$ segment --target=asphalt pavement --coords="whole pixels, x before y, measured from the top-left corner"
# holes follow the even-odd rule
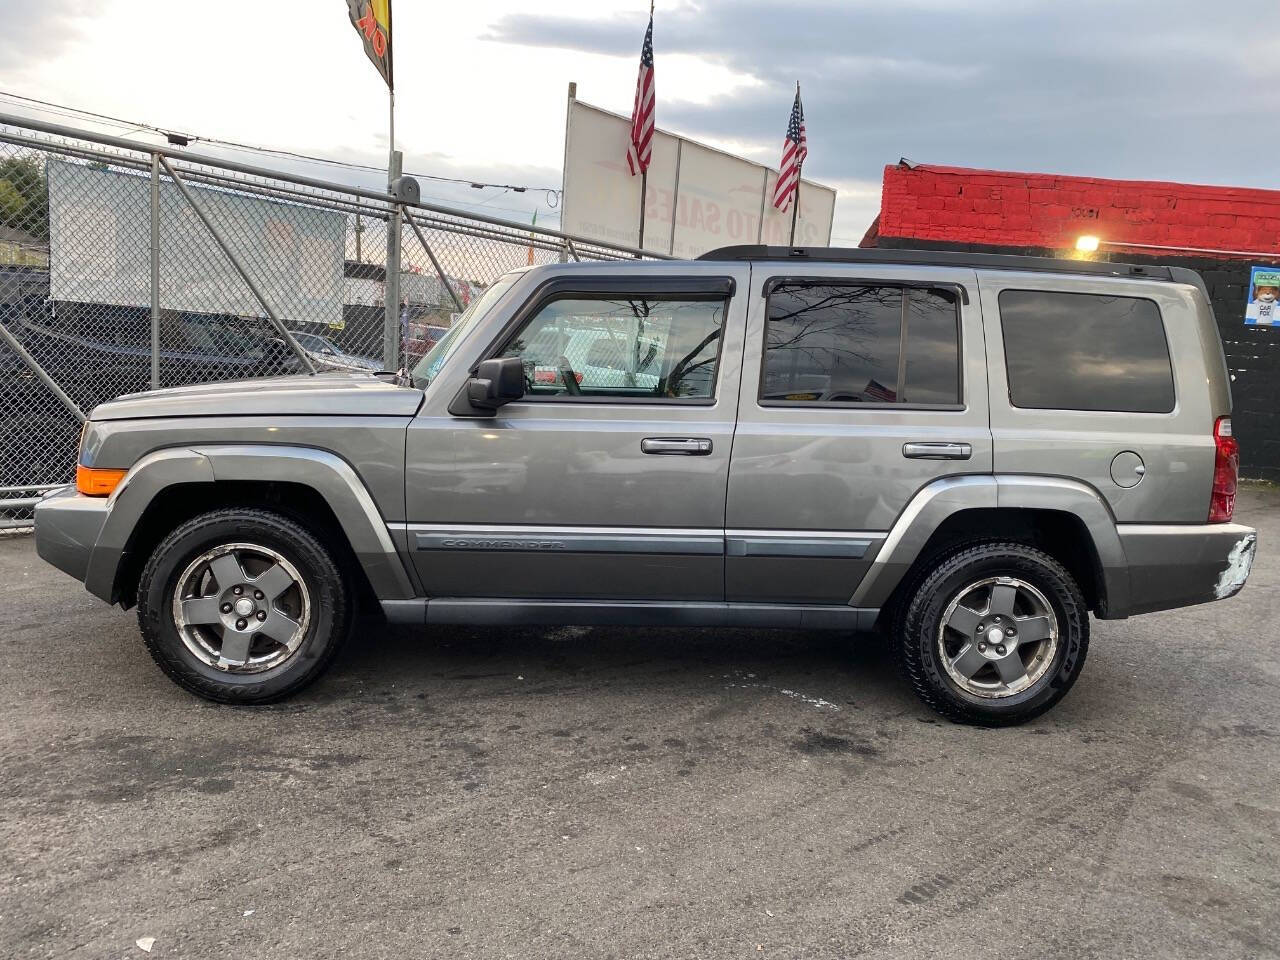
[[[140,938],[157,957],[329,958],[1021,958],[1280,957],[1280,491],[1251,488],[1242,495],[1236,517],[1259,528],[1260,554],[1249,586],[1234,600],[1120,622],[1095,623],[1088,662],[1074,691],[1048,715],[1020,729],[980,730],[941,722],[914,700],[881,641],[818,633],[728,630],[442,629],[426,634],[364,623],[324,679],[291,702],[258,709],[209,705],[179,690],[149,660],[130,613],[107,607],[36,557],[30,537],[0,539],[0,957],[141,958]]]

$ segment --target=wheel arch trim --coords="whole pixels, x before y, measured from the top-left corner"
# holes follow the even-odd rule
[[[309,447],[259,444],[205,444],[156,450],[138,460],[109,499],[107,516],[89,560],[85,586],[94,595],[112,602],[117,571],[131,535],[149,506],[162,491],[176,484],[214,484],[220,481],[281,482],[304,485],[315,491],[329,505],[378,599],[409,599],[415,595],[409,576],[372,496],[351,465],[333,452]]]
[[[1067,478],[1037,475],[999,474],[944,478],[922,487],[903,509],[849,603],[861,607],[879,607],[885,604],[922,552],[930,537],[946,519],[964,510],[997,508],[1048,510],[1070,514],[1083,524],[1100,566],[1105,615],[1109,618],[1126,617],[1129,604],[1129,580],[1125,554],[1114,516],[1103,497],[1089,485]]]

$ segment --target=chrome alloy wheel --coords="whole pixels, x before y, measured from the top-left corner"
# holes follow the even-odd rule
[[[181,639],[190,652],[209,666],[231,673],[258,673],[280,665],[295,653],[307,632],[311,610],[310,591],[297,569],[275,550],[256,544],[230,543],[209,550],[194,559],[179,577],[173,600],[173,618]]]
[[[1043,677],[1053,662],[1059,643],[1058,621],[1052,606],[1041,592],[1026,581],[1011,577],[992,577],[975,582],[959,590],[943,613],[937,640],[939,657],[948,675],[963,691],[979,697],[995,699],[1011,696],[1029,688]]]

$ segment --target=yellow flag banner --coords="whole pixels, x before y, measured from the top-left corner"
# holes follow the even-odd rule
[[[391,30],[391,0],[347,0],[351,23],[361,35],[366,54],[376,67],[390,88],[394,89],[392,63]]]

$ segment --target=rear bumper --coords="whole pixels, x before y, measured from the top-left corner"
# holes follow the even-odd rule
[[[1129,576],[1129,598],[1125,610],[1108,611],[1111,617],[1126,616],[1191,605],[1231,597],[1242,589],[1249,575],[1256,549],[1256,530],[1239,524],[1177,525],[1122,524],[1117,527],[1123,547]]]
[[[38,555],[44,560],[88,586],[90,561],[109,511],[108,498],[82,496],[71,485],[50,492],[35,507],[35,542]],[[107,585],[106,596],[90,587],[91,591],[103,599],[110,600],[110,585]]]

